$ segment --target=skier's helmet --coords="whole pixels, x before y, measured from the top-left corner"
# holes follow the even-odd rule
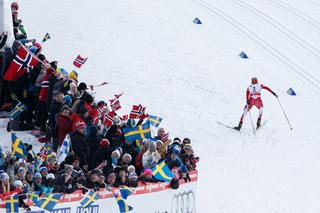
[[[253,84],[257,84],[258,83],[258,79],[256,77],[252,77],[251,80],[252,85]]]

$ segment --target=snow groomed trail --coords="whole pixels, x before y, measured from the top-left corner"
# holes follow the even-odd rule
[[[45,53],[50,60],[58,60],[61,66],[70,71],[72,67],[72,61],[78,53],[88,56],[88,60],[80,72],[80,77],[93,85],[105,80],[111,84],[96,90],[98,98],[108,99],[116,93],[123,92],[123,106],[140,103],[147,106],[147,112],[159,115],[164,118],[162,126],[169,130],[171,137],[190,137],[201,160],[199,166],[198,196],[197,200],[198,206],[197,213],[229,213],[250,212],[268,213],[272,212],[291,213],[315,213],[320,211],[319,195],[320,191],[320,136],[318,132],[320,125],[319,100],[320,86],[319,70],[320,60],[320,3],[315,0],[284,0],[276,1],[250,0],[246,1],[222,0],[187,0],[177,1],[163,0],[159,1],[141,0],[132,1],[124,0],[113,1],[97,0],[88,2],[84,0],[53,1],[47,0],[19,1],[21,8],[21,17],[29,36],[40,40],[47,31],[53,38],[44,44]],[[245,90],[253,76],[276,91],[293,125],[293,131],[289,129],[279,105],[272,95],[263,91],[264,111],[263,119],[269,120],[257,133],[257,139],[253,135],[248,116],[240,133],[217,124],[217,120],[232,125],[237,125],[245,103]],[[292,86],[297,93],[296,97],[288,96],[286,90]],[[237,56],[242,50],[248,54],[249,59],[243,60]],[[191,21],[198,16],[204,25],[196,25]],[[258,110],[251,110],[255,122]],[[125,106],[123,112],[130,111]]]

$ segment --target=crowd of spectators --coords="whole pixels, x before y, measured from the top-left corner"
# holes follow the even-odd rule
[[[21,193],[36,191],[43,193],[51,193],[56,192],[71,193],[79,189],[99,189],[107,186],[116,187],[125,185],[131,187],[137,187],[138,183],[157,182],[152,173],[151,169],[160,162],[164,160],[175,176],[171,182],[172,188],[178,188],[179,179],[189,180],[188,172],[195,170],[199,158],[194,155],[194,151],[189,138],[181,139],[177,137],[172,140],[164,128],[157,128],[157,134],[154,138],[142,139],[132,142],[128,142],[122,132],[123,128],[130,127],[141,124],[146,120],[148,116],[143,116],[136,124],[132,119],[125,120],[115,113],[112,125],[108,127],[103,125],[103,117],[95,121],[97,109],[110,109],[106,101],[96,100],[93,90],[84,82],[78,82],[78,75],[76,71],[68,72],[60,66],[57,61],[49,61],[46,55],[42,54],[42,45],[34,39],[29,39],[18,18],[18,3],[12,5],[15,41],[12,46],[0,52],[0,69],[1,73],[0,88],[0,111],[9,111],[21,102],[27,106],[27,110],[23,112],[17,120],[11,120],[8,125],[8,130],[22,131],[38,129],[44,135],[37,140],[42,151],[35,153],[31,144],[25,144],[28,155],[19,159],[12,156],[11,150],[5,150],[0,143],[0,194],[4,195],[9,194],[17,190]],[[17,52],[22,45],[35,55],[42,62],[28,70],[17,81],[5,81],[3,77]],[[69,154],[63,162],[58,162],[59,149],[68,134],[70,135],[71,147]],[[4,37],[8,33],[2,33],[0,41]],[[26,198],[20,195],[19,200]]]

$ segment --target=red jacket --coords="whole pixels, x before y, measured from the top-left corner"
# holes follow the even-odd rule
[[[64,115],[60,114],[57,121],[58,140],[60,146],[62,144],[64,139],[68,133],[71,133],[73,129],[72,128],[73,123],[70,117],[62,116]]]
[[[53,68],[49,68],[49,70],[48,68],[46,74],[41,83],[41,87],[39,95],[39,102],[46,102],[47,97],[48,93],[49,85],[49,79],[52,74],[54,71],[54,69]]]

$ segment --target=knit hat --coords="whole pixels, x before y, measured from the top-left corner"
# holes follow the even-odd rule
[[[133,165],[129,165],[127,169],[128,172],[131,173],[133,172],[131,171],[135,171],[135,167]]]
[[[78,78],[78,73],[77,72],[73,70],[73,72],[72,70],[69,74],[69,78],[72,79],[77,80]]]
[[[80,91],[83,90],[87,90],[87,86],[85,82],[81,82],[78,87],[79,92]]]
[[[45,167],[41,167],[39,170],[40,173],[45,172],[45,171],[48,172],[48,169]]]
[[[70,105],[68,106],[72,105],[72,99],[69,95],[65,95],[63,99],[63,104]]]
[[[191,150],[193,153],[193,149],[191,145],[192,144],[185,144],[183,148],[185,150]]]
[[[0,178],[1,181],[5,180],[9,180],[9,175],[8,174],[4,172],[5,173],[1,173]]]
[[[100,143],[100,147],[105,148],[107,148],[110,144],[110,142],[106,139],[102,139]]]
[[[129,172],[128,179],[137,179],[138,177],[136,173],[135,172],[131,172],[130,174]]]
[[[191,140],[188,138],[184,138],[182,142],[184,144],[191,144]]]
[[[46,179],[48,180],[49,179],[55,179],[55,175],[52,173],[50,173],[46,175]]]
[[[155,149],[156,147],[156,142],[154,141],[150,141],[150,150],[151,148]]]
[[[15,181],[14,182],[14,187],[18,187],[16,186],[22,187],[23,185],[22,181],[18,180],[17,180]]]
[[[81,129],[86,128],[86,124],[82,121],[78,121],[75,125],[75,126],[77,130]]]
[[[25,171],[26,170],[22,167],[19,167],[18,171],[16,172],[19,173],[24,173]]]
[[[120,152],[117,148],[117,150],[114,150],[111,155],[111,157],[114,157],[118,159],[120,158]]]
[[[156,140],[156,144],[161,144],[162,147],[163,144],[164,143],[160,140]]]
[[[177,143],[181,144],[181,139],[177,137],[173,139],[173,143]]]
[[[72,165],[66,164],[64,165],[64,169],[65,171],[69,170],[73,170],[74,167]]]
[[[39,173],[35,173],[34,176],[35,180],[37,178],[41,178],[42,180],[42,175]]]
[[[123,155],[122,160],[124,161],[125,158],[129,158],[129,162],[131,162],[132,158],[133,157],[129,154],[127,153]]]
[[[152,175],[152,173],[151,169],[146,169],[143,174],[144,176],[148,175]]]
[[[43,54],[39,54],[38,57],[40,61],[44,61],[46,58]]]

